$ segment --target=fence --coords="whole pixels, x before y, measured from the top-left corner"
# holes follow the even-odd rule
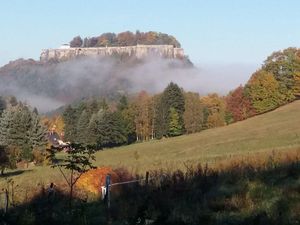
[[[149,181],[149,173],[147,170],[145,178],[132,180],[130,181],[119,182],[115,183],[111,183],[111,175],[109,174],[107,174],[106,179],[105,189],[103,186],[101,187],[102,195],[102,199],[107,201],[107,205],[108,210],[110,208],[111,194],[111,190],[110,192],[111,187],[116,186],[128,184],[142,182],[140,181],[145,181],[145,184],[148,185]]]

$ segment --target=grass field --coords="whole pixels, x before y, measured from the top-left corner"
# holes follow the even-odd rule
[[[286,151],[290,149],[300,148],[300,101],[297,101],[268,113],[251,118],[247,120],[223,127],[206,130],[196,134],[180,136],[180,137],[152,141],[144,143],[140,143],[122,147],[104,150],[96,153],[96,160],[95,165],[99,166],[126,167],[130,171],[142,173],[147,170],[156,169],[163,167],[176,168],[183,168],[184,162],[199,163],[212,163],[220,159],[224,159],[238,155],[246,155],[261,152],[282,151]],[[46,184],[61,177],[57,169],[53,169],[48,166],[43,167],[35,167],[22,171],[19,174],[9,177],[14,179],[15,183],[25,188],[29,189],[41,183]],[[4,178],[0,178],[0,187],[4,186],[6,182]]]
[[[143,143],[135,144],[123,147],[106,150],[97,153],[97,165],[123,166],[134,169],[137,167],[142,171],[159,167],[170,166],[180,167],[186,161],[206,163],[211,163],[218,159],[222,159],[236,155],[245,155],[259,152],[263,152],[277,150],[286,150],[300,147],[300,101],[295,102],[268,113],[251,118],[228,126],[206,130],[196,134],[189,135]]]

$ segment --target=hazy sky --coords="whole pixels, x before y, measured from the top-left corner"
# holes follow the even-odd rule
[[[54,48],[70,41],[74,36],[79,35],[83,37],[98,35],[104,32],[119,32],[128,30],[133,31],[159,31],[174,35],[180,42],[192,61],[198,65],[235,65],[239,64],[256,68],[262,63],[264,59],[274,51],[291,46],[300,47],[300,18],[299,14],[300,6],[300,0],[162,0],[105,0],[81,0],[2,0],[0,7],[0,25],[1,29],[0,56],[0,66],[11,60],[22,57],[38,59],[40,52],[43,48]]]

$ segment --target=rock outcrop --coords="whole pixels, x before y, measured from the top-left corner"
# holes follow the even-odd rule
[[[76,48],[69,48],[49,49],[43,50],[40,56],[41,62],[45,62],[53,60],[54,61],[63,61],[71,59],[80,56],[122,56],[135,57],[139,59],[142,58],[153,55],[167,58],[182,59],[184,58],[184,50],[181,48],[177,48],[172,45],[138,45],[134,46],[112,47]]]

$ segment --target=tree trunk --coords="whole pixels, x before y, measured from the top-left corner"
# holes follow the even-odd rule
[[[71,185],[70,189],[69,202],[69,208],[72,209],[72,205],[73,193],[73,185]]]
[[[72,205],[73,193],[73,185],[74,187],[73,180],[73,171],[72,169],[71,173],[70,188],[69,201],[69,205],[70,211],[72,209]]]

